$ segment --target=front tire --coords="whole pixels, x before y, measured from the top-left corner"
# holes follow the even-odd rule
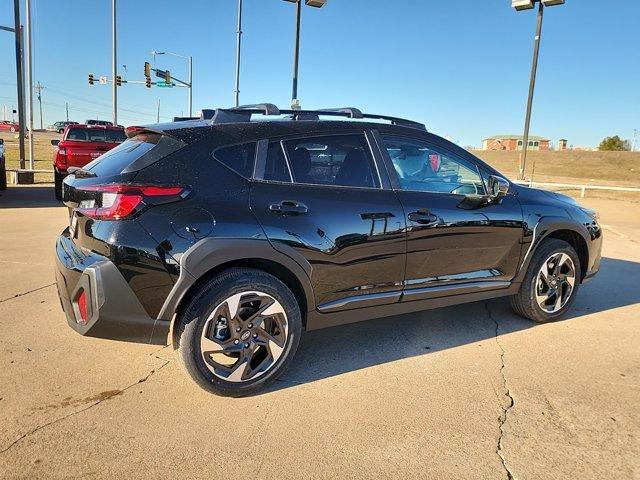
[[[559,239],[548,239],[535,251],[520,289],[518,293],[510,297],[510,302],[514,311],[519,315],[539,323],[544,323],[552,321],[563,315],[570,307],[574,300],[579,288],[581,276],[581,267],[577,253],[571,245]]]
[[[174,338],[179,359],[189,376],[203,389],[219,395],[236,397],[253,394],[261,390],[284,372],[291,362],[298,347],[302,326],[300,309],[295,297],[285,284],[275,277],[263,271],[247,268],[232,268],[216,276],[199,289],[177,320]]]

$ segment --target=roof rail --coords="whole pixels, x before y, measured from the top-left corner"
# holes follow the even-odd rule
[[[291,110],[280,110],[276,105],[268,103],[244,105],[238,107],[211,109],[203,109],[200,118],[204,120],[211,120],[213,124],[226,123],[230,123],[249,122],[253,114],[260,114],[268,116],[290,115],[293,120],[319,120],[319,116],[326,116],[343,117],[355,119],[372,119],[388,121],[394,125],[426,130],[426,126],[418,122],[401,118],[383,115],[367,114],[358,109],[353,107],[331,108],[326,108],[315,110],[303,110],[299,109]]]
[[[260,104],[253,104],[237,106],[228,110],[255,110],[262,111],[264,115],[275,116],[280,115],[280,110],[276,105],[269,103],[264,103]]]
[[[360,119],[364,118],[362,111],[356,108],[350,107],[346,107],[342,108],[337,108],[321,109],[317,111],[320,116],[324,112],[335,113],[339,113],[347,115],[350,118]]]

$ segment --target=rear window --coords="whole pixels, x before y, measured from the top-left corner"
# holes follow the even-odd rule
[[[73,128],[69,130],[65,139],[72,141],[95,142],[120,143],[126,140],[126,136],[123,130],[100,129]]]
[[[155,133],[144,133],[136,136],[123,142],[119,145],[91,162],[84,168],[91,171],[99,176],[117,175],[126,171],[134,171],[139,170],[172,153],[183,147],[185,144],[179,140],[163,135]]]

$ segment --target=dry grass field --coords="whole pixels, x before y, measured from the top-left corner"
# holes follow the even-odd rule
[[[527,165],[525,171],[526,179],[530,178],[535,164],[534,180],[541,182],[564,183],[568,184],[618,186],[640,188],[640,152],[561,151],[563,152],[548,151],[550,152],[529,152],[527,158]],[[509,178],[514,179],[518,176],[520,152],[475,150],[471,152],[504,174]],[[636,202],[640,202],[640,192],[623,192],[592,190],[587,190],[586,196],[592,198],[606,198]],[[561,192],[578,198],[581,191],[573,189],[557,188]]]
[[[535,161],[535,180],[541,181],[565,183],[588,183],[605,185],[614,184],[620,186],[640,187],[640,152],[563,151],[559,152],[552,151],[548,152],[529,152],[527,158],[526,178],[530,178]],[[517,178],[520,152],[473,150],[474,154],[511,178]]]
[[[51,144],[51,139],[60,139],[62,135],[51,132],[34,132],[34,155],[35,169],[40,169],[53,170],[53,164],[54,148]],[[15,134],[3,133],[0,136],[4,141],[5,150],[6,168],[11,169],[19,168],[19,144]],[[53,182],[53,174],[35,174],[36,182]],[[28,167],[28,139],[25,143],[27,169]]]

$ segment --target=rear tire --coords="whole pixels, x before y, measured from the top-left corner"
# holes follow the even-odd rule
[[[187,305],[176,321],[174,340],[178,357],[189,376],[202,388],[217,395],[237,397],[256,393],[281,375],[290,364],[298,347],[302,326],[300,309],[295,297],[285,284],[275,277],[263,271],[247,268],[232,268],[217,275],[200,288]]]
[[[510,302],[514,311],[519,315],[539,323],[545,323],[555,320],[563,315],[571,307],[579,288],[581,276],[581,267],[577,253],[570,244],[558,239],[548,239],[535,250],[522,284],[518,293],[510,297]]]
[[[54,171],[54,192],[56,200],[61,201],[62,201],[62,184],[65,177],[63,175],[56,171]]]

